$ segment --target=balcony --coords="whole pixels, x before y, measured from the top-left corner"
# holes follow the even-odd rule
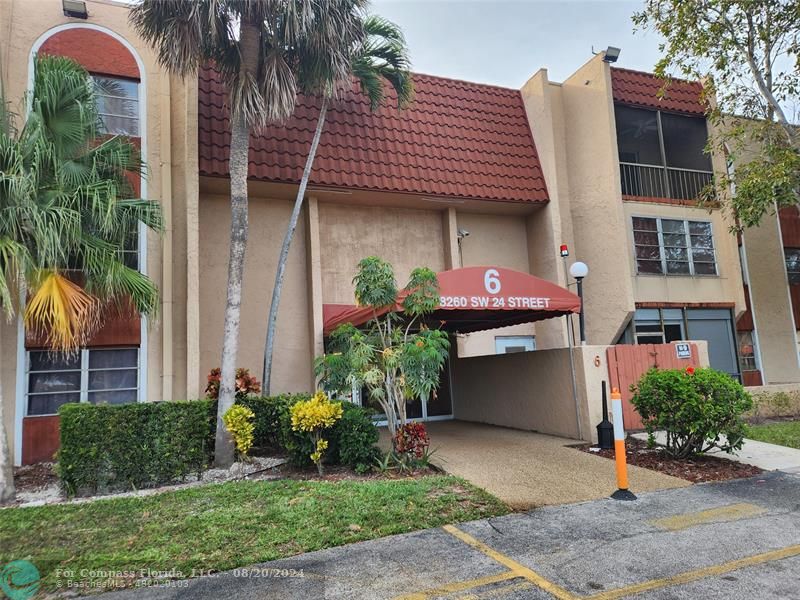
[[[623,196],[676,199],[681,200],[696,200],[703,189],[713,181],[713,175],[711,171],[622,162],[620,162],[620,171],[622,192]]]

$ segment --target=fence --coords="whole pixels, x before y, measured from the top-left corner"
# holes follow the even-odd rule
[[[615,345],[607,348],[607,354],[610,384],[612,389],[616,387],[620,390],[622,398],[623,416],[626,431],[643,429],[643,422],[630,401],[632,394],[630,390],[631,385],[636,384],[643,374],[652,368],[669,369],[683,368],[700,365],[699,354],[696,344],[688,343],[691,353],[690,358],[679,358],[676,344],[666,344]]]

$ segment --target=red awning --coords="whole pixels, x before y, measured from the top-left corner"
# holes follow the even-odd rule
[[[581,303],[578,296],[553,283],[529,274],[499,267],[484,266],[480,267],[469,267],[438,273],[441,300],[439,307],[427,317],[427,321],[448,331],[465,333],[542,320],[579,312]],[[324,330],[326,335],[340,325],[349,322],[358,327],[376,316],[372,309],[353,305],[327,304],[323,306]],[[377,312],[381,314],[391,311],[402,311],[402,293],[394,304]]]

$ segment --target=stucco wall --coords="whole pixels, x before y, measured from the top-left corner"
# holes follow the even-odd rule
[[[354,304],[352,280],[356,272],[357,264],[364,257],[376,255],[393,264],[398,286],[405,286],[412,268],[426,266],[438,272],[444,269],[443,228],[441,212],[393,208],[347,205],[319,202],[319,211],[323,302],[328,303]]]
[[[753,314],[759,343],[763,379],[766,384],[800,382],[800,371],[792,308],[787,285],[782,241],[777,215],[765,215],[760,225],[743,231],[744,245],[748,267]]]
[[[285,230],[292,208],[291,201],[251,197],[249,205],[249,235],[246,255],[241,314],[239,351],[236,363],[261,379],[266,323],[274,281],[276,264]],[[314,388],[310,370],[312,352],[308,300],[305,219],[300,219],[289,255],[278,318],[278,327],[272,370],[272,393],[310,391]],[[227,276],[230,217],[229,199],[223,196],[200,194],[200,259],[202,283],[200,289],[200,369],[203,376],[220,364]]]
[[[589,274],[584,283],[587,340],[591,344],[606,344],[614,342],[628,321],[634,309],[634,301],[626,233],[626,225],[621,194],[615,126],[609,67],[598,54],[562,83],[561,90],[569,181],[570,211],[574,237],[572,259],[585,262],[589,268]]]
[[[729,226],[720,211],[710,212],[706,209],[649,203],[624,202],[627,249],[626,258],[630,268],[635,300],[639,302],[669,302],[702,303],[725,302],[734,303],[736,314],[745,309],[744,298],[736,237],[728,231]],[[684,276],[636,275],[632,221],[633,216],[711,221],[718,275],[714,276]]]
[[[551,201],[545,206],[531,214],[526,220],[530,269],[533,274],[563,286],[567,283],[559,248],[564,243],[572,246],[573,241],[570,214],[569,181],[566,163],[566,144],[561,93],[561,86],[549,83],[546,69],[541,69],[522,87],[521,92],[532,133],[535,140],[540,161]],[[565,320],[553,319],[537,324],[537,347],[542,349],[562,347],[567,344]]]
[[[571,383],[570,354],[569,349],[553,349],[534,352],[455,359],[451,364],[453,380],[454,414],[455,418],[563,436],[578,439],[579,435]],[[599,403],[600,382],[607,379],[608,370],[605,361],[605,346],[587,346],[574,349],[574,363],[576,367],[576,385],[581,411],[581,436],[591,440],[593,426],[599,419],[601,409],[595,404]]]
[[[505,267],[526,273],[530,272],[527,229],[525,217],[458,212],[457,217],[458,228],[468,230],[471,234],[461,241],[461,253],[464,266],[481,266],[488,265]],[[536,331],[534,324],[524,324],[515,326],[476,332],[459,336],[458,343],[459,356],[473,356],[495,354],[495,336],[528,336],[535,335]]]

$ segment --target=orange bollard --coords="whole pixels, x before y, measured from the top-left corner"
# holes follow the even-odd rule
[[[612,494],[613,499],[630,501],[638,499],[629,489],[627,470],[625,443],[625,435],[623,423],[621,394],[617,388],[613,388],[611,393],[612,409],[612,417],[614,434],[616,473],[618,487],[617,491]]]

